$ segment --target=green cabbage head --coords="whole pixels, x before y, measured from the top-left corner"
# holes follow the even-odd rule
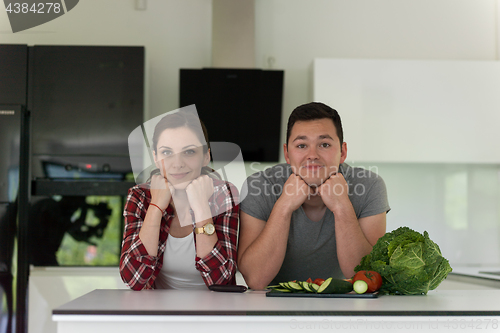
[[[407,227],[401,227],[391,232],[388,232],[377,241],[370,254],[362,258],[361,262],[355,269],[356,272],[363,270],[372,270],[380,273],[383,279],[383,284],[380,290],[380,294],[407,295],[427,294],[428,291],[436,288],[447,276],[452,270],[448,260],[443,257],[438,245],[432,241],[426,231],[422,234]]]

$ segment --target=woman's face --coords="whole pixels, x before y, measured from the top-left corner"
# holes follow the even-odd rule
[[[185,126],[183,127],[173,128],[164,130],[159,137],[154,157],[156,166],[158,167],[161,173],[172,185],[177,190],[184,190],[190,182],[200,176],[202,167],[207,166],[210,160],[209,153],[203,154],[203,145],[192,130]]]

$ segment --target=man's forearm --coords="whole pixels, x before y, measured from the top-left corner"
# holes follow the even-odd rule
[[[262,289],[266,287],[278,273],[282,265],[285,256],[289,232],[291,215],[293,215],[280,205],[275,205],[265,226],[261,233],[249,247],[244,252],[239,262],[239,269],[246,281],[249,287],[255,289]]]
[[[337,254],[340,267],[345,277],[350,279],[354,274],[354,269],[360,262],[363,256],[367,255],[372,250],[372,246],[366,237],[361,228],[351,203],[349,202],[334,211],[335,221],[335,229]]]

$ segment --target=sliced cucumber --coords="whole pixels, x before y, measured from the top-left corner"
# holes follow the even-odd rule
[[[303,281],[302,286],[304,289],[305,290],[308,292],[315,292],[312,288],[311,286],[310,288],[310,283],[306,282],[304,282]]]
[[[267,288],[276,290],[282,292],[307,293],[333,293],[338,294],[343,293],[347,293],[353,290],[353,285],[351,282],[339,279],[329,278],[320,286],[314,283],[310,283],[306,281],[297,281],[281,282],[277,285],[268,286]]]
[[[353,286],[350,282],[343,280],[339,279],[335,279],[330,277],[319,287],[317,291],[318,293],[333,294],[340,294],[347,293],[353,290]]]
[[[278,288],[273,290],[276,290],[274,291],[283,292],[293,292],[291,290],[287,289],[282,289]]]
[[[299,283],[295,282],[288,282],[289,287],[294,290],[299,291],[303,290],[302,286]]]
[[[287,282],[280,282],[279,284],[282,288],[286,289],[290,289]]]
[[[314,292],[318,292],[318,290],[320,287],[320,286],[314,283],[310,283],[310,287],[313,291]]]
[[[279,285],[270,285],[265,288],[267,289],[274,289],[281,288],[282,286],[278,284]]]
[[[353,287],[354,291],[358,294],[362,294],[366,292],[368,290],[368,286],[367,282],[366,282],[362,280],[358,280],[354,282]]]

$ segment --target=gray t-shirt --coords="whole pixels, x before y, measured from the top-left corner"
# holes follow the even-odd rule
[[[292,215],[286,253],[281,269],[271,283],[295,280],[304,281],[309,278],[321,278],[325,279],[329,277],[344,278],[339,265],[336,249],[335,226],[335,218],[332,212],[328,209],[320,221],[314,222],[307,217],[302,207],[292,213]],[[287,164],[280,164],[249,176],[246,185],[242,190],[242,196],[246,195],[240,206],[242,211],[260,220],[267,221],[275,204],[282,192],[285,183],[291,173],[291,167]],[[349,191],[348,195],[358,219],[390,211],[385,184],[382,178],[375,173],[361,168],[351,167],[344,162],[340,167],[340,171],[348,183]]]

